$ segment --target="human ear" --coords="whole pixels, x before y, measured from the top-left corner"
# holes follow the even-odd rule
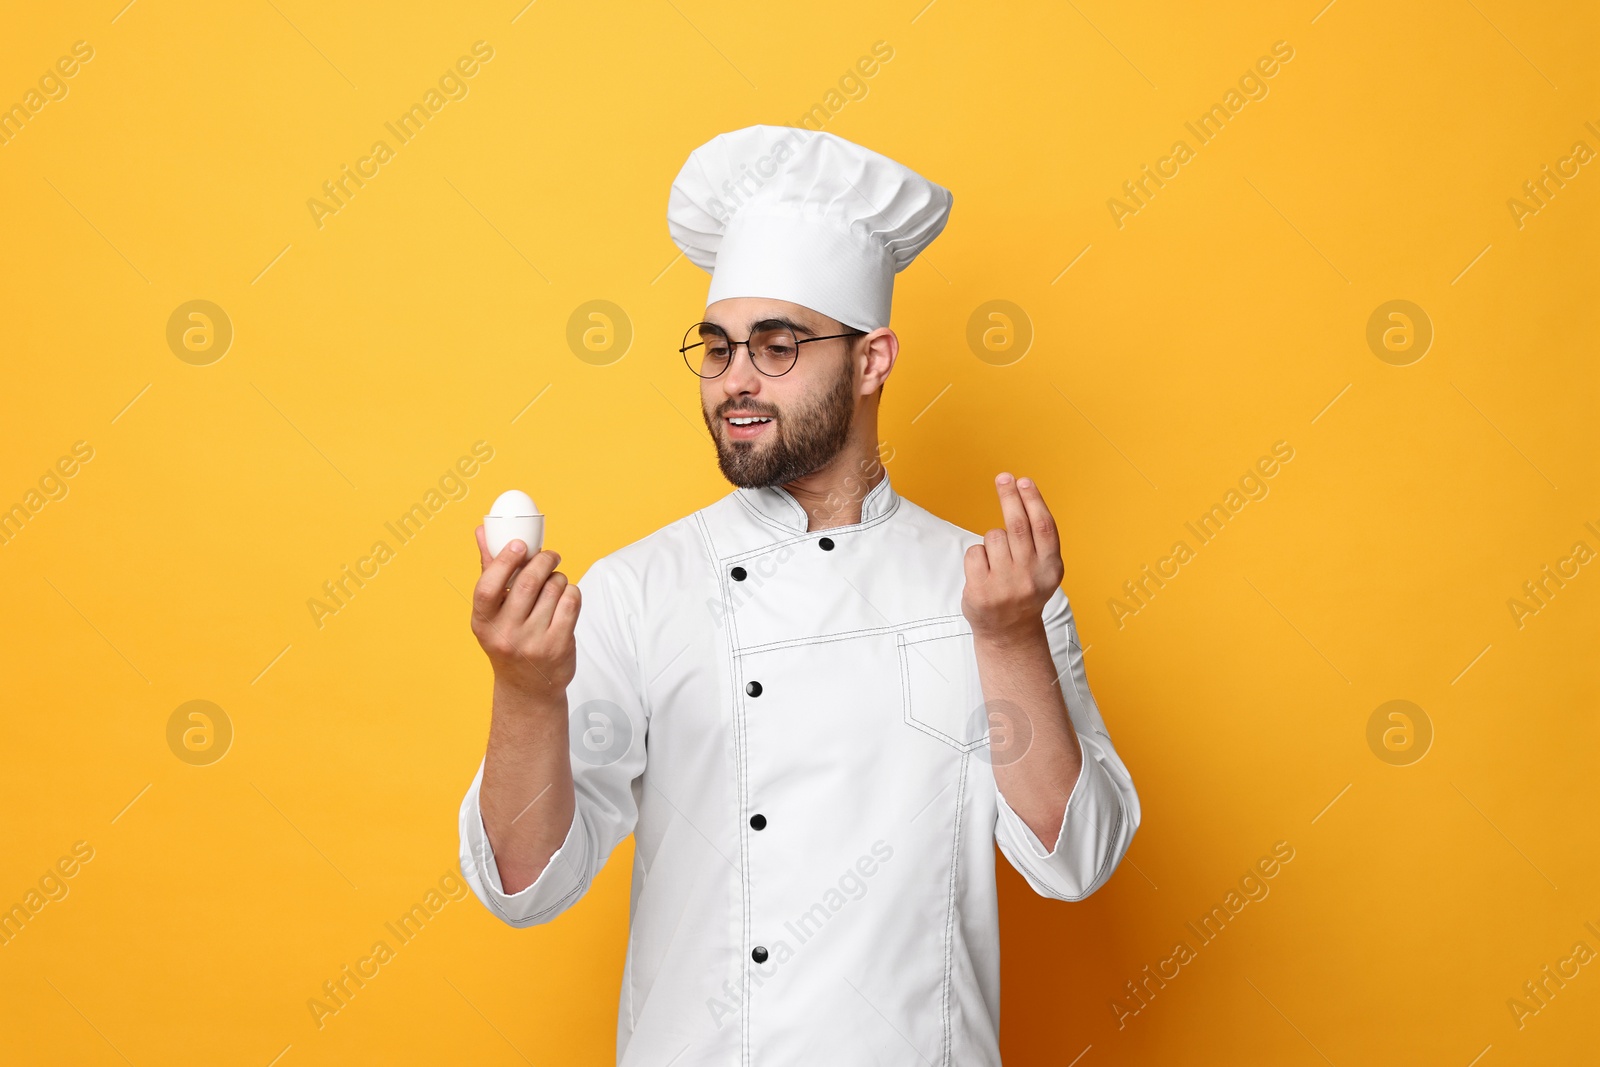
[[[865,337],[855,339],[861,347],[864,364],[862,385],[864,392],[874,392],[881,388],[891,373],[898,354],[898,338],[891,328],[883,327],[868,333]]]

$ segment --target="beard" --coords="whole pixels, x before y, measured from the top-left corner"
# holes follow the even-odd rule
[[[762,488],[789,483],[823,468],[837,456],[847,443],[855,410],[853,363],[848,357],[841,362],[839,373],[823,393],[790,411],[783,411],[772,405],[730,398],[719,405],[714,415],[702,405],[702,415],[717,449],[719,469],[731,484],[744,488]],[[753,441],[724,440],[722,413],[741,409],[775,418],[770,431]]]

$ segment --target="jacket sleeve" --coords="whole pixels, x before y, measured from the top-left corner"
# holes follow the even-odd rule
[[[1004,855],[1036,892],[1045,897],[1074,901],[1088,896],[1108,880],[1130,845],[1140,821],[1140,803],[1129,772],[1115,750],[1087,682],[1082,651],[1067,598],[1059,588],[1044,608],[1044,622],[1061,689],[1083,753],[1082,769],[1070,795],[1055,839],[1048,849],[998,791],[996,841]]]
[[[519,928],[551,921],[581,898],[616,846],[633,831],[638,815],[634,786],[644,773],[648,715],[638,666],[636,584],[627,572],[603,559],[596,562],[579,583],[584,600],[575,631],[577,666],[568,690],[570,758],[575,791],[575,809],[564,840],[533,884],[515,893],[505,892],[478,805],[483,772],[482,761],[459,811],[460,864],[463,875],[477,897],[500,919]]]

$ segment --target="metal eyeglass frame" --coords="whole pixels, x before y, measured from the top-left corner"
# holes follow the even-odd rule
[[[687,367],[702,380],[710,380],[722,376],[734,362],[731,351],[741,345],[746,348],[747,355],[756,371],[766,377],[777,378],[789,373],[798,362],[798,346],[807,343],[849,337],[864,336],[870,331],[852,330],[851,332],[803,339],[796,337],[795,342],[797,350],[795,358],[785,370],[774,375],[762,370],[750,354],[749,343],[754,335],[743,341],[734,341],[729,337],[730,355],[725,366],[714,375],[702,375],[690,361],[690,351],[705,344],[704,340],[691,344],[682,345],[679,350]],[[718,324],[702,321],[691,326],[684,334],[686,339],[702,326],[709,326],[726,336],[726,332]]]

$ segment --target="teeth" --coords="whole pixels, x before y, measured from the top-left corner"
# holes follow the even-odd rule
[[[763,423],[771,421],[769,417],[735,417],[728,420],[734,425],[743,426],[759,423]]]

